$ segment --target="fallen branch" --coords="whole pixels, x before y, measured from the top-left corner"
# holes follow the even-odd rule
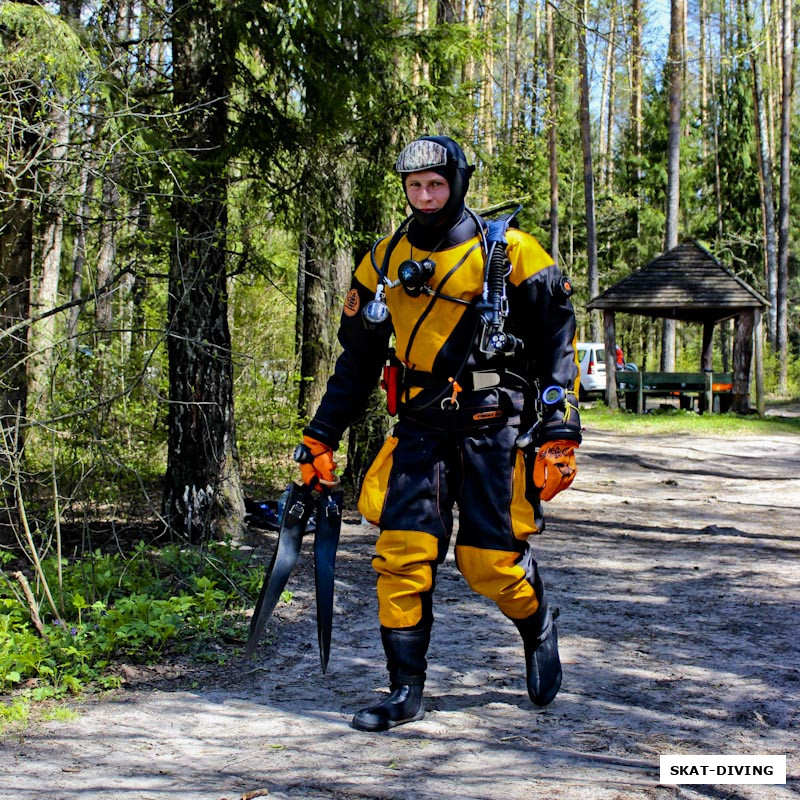
[[[37,632],[46,641],[50,641],[44,630],[43,624],[39,615],[38,607],[26,577],[20,570],[12,574],[20,585],[27,601],[32,622]]]

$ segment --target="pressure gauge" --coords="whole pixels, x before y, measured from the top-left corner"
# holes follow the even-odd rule
[[[541,396],[542,404],[547,407],[551,407],[560,404],[564,400],[566,393],[563,387],[555,385],[551,385],[542,391]]]

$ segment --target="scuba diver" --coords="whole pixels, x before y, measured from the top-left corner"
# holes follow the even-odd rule
[[[574,345],[576,325],[569,283],[536,239],[513,226],[516,211],[497,220],[484,219],[464,204],[473,169],[456,141],[443,136],[424,136],[405,146],[395,163],[412,213],[393,235],[380,239],[358,265],[344,303],[339,334],[342,350],[321,402],[295,453],[305,485],[320,490],[336,484],[334,453],[346,429],[361,415],[382,372],[388,407],[396,422],[363,481],[359,511],[380,530],[372,565],[377,573],[378,614],[391,691],[380,704],[356,712],[351,726],[363,731],[380,731],[421,719],[437,568],[445,559],[453,529],[453,507],[459,510],[454,559],[472,590],[493,600],[518,629],[524,645],[528,694],[535,705],[544,707],[556,697],[562,678],[556,627],[528,537],[544,531],[541,500],[549,500],[572,483],[576,473],[575,450],[582,441],[577,399],[579,372]]]

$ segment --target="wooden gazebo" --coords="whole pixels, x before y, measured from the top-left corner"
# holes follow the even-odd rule
[[[733,358],[733,411],[744,412],[750,410],[749,399],[750,375],[754,353],[755,359],[757,409],[763,415],[764,405],[762,335],[762,315],[769,302],[724,266],[696,241],[687,241],[654,258],[638,270],[589,301],[587,310],[603,310],[608,382],[608,388],[615,390],[615,313],[620,312],[659,318],[667,318],[703,324],[703,339],[700,372],[709,372],[712,367],[713,330],[716,324],[731,318],[735,319]]]

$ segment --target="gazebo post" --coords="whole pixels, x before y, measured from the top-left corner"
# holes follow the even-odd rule
[[[703,326],[703,334],[700,370],[704,372],[710,372],[713,368],[713,335],[715,325],[713,321],[706,321]]]
[[[733,375],[733,399],[732,410],[736,413],[747,413],[751,411],[749,399],[749,387],[753,348],[754,309],[744,309],[736,318],[734,330]]]
[[[606,402],[609,409],[618,410],[619,406],[616,377],[616,351],[615,328],[615,315],[614,310],[604,309],[603,313],[604,331],[605,358],[606,366]]]
[[[763,315],[761,307],[754,309],[754,332],[753,330],[754,344],[755,374],[756,378],[756,406],[759,416],[764,416],[765,412],[764,364],[763,359]]]
[[[703,322],[702,347],[700,365],[700,370],[705,376],[705,381],[706,389],[704,395],[698,400],[700,412],[713,413],[713,378],[712,374],[713,368],[713,343],[714,321],[710,320]]]

